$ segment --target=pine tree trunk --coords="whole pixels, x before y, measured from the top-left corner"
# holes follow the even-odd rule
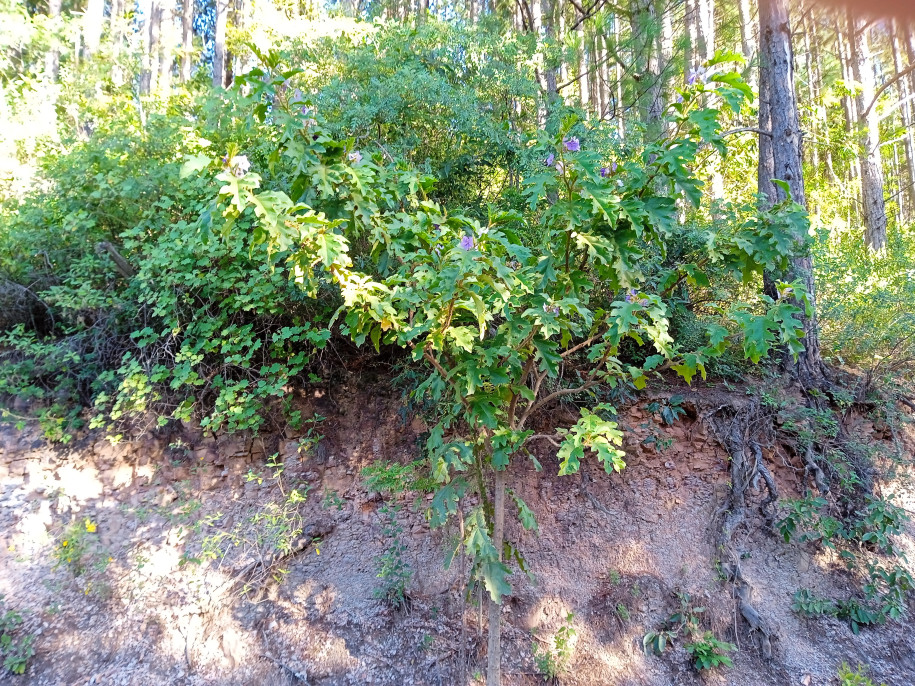
[[[57,82],[59,77],[60,57],[60,50],[57,38],[52,36],[51,42],[51,46],[46,56],[45,65],[45,70],[53,82]],[[61,14],[62,4],[62,0],[48,0],[48,16],[51,20],[55,28]]]
[[[741,47],[742,53],[746,60],[748,66],[751,66],[757,52],[756,41],[753,31],[754,24],[750,0],[739,0],[738,4],[739,12]]]
[[[83,18],[83,31],[85,56],[88,58],[95,54],[99,49],[104,22],[104,10],[105,4],[104,0],[88,0]]]
[[[576,30],[576,42],[578,49],[578,63],[577,68],[579,88],[580,102],[581,107],[587,112],[590,107],[590,97],[588,71],[588,59],[586,51],[586,41],[584,27],[584,16],[580,13],[578,27]]]
[[[768,101],[768,115],[771,125],[772,166],[774,177],[787,183],[793,200],[801,205],[806,205],[802,165],[802,133],[800,129],[793,70],[793,59],[788,0],[760,0],[760,61],[766,65],[760,71],[760,89],[765,78]],[[797,377],[806,388],[816,385],[823,375],[815,312],[815,286],[813,276],[812,261],[809,255],[798,255],[792,258],[787,281],[802,280],[810,299],[814,314],[808,318],[801,305],[801,320],[804,331],[804,351],[800,354],[796,368]],[[784,191],[776,186],[773,198],[779,201],[784,200]],[[761,156],[760,167],[764,163]]]
[[[214,46],[213,69],[212,79],[214,87],[220,88],[224,88],[226,83],[227,63],[226,35],[230,0],[216,0],[216,12]]]
[[[800,7],[802,18],[802,24],[801,31],[804,43],[804,61],[807,84],[807,93],[810,111],[814,113],[811,119],[811,134],[809,142],[805,147],[810,155],[810,163],[815,177],[819,172],[819,123],[817,114],[818,108],[818,101],[816,89],[817,82],[814,72],[811,43],[811,31],[805,4],[801,3]]]
[[[625,123],[623,99],[623,69],[618,60],[615,60],[614,72],[615,89],[614,112],[617,119],[619,138],[622,143],[625,139]],[[620,18],[619,14],[613,14],[613,21],[614,50],[619,50],[621,34]]]
[[[158,79],[160,58],[161,40],[161,34],[163,10],[162,3],[165,0],[152,0],[148,24],[149,38],[148,48],[149,62],[149,83],[147,92],[152,93],[157,91],[158,87]]]
[[[851,48],[851,64],[855,82],[860,85],[857,96],[857,102],[860,155],[862,212],[865,228],[864,241],[871,250],[881,251],[886,245],[887,220],[885,206],[882,157],[880,147],[879,124],[876,105],[873,101],[875,90],[874,72],[864,22],[856,21],[849,13],[848,24],[850,32],[849,41]]]
[[[194,0],[183,0],[182,25],[182,48],[181,69],[180,73],[182,83],[190,82],[192,67],[193,37],[194,4]]]
[[[159,49],[158,90],[164,96],[168,96],[171,91],[171,80],[174,63],[175,50],[177,46],[177,38],[174,19],[176,15],[176,7],[175,0],[161,0],[160,41]]]
[[[897,82],[898,97],[902,104],[900,108],[900,115],[903,127],[903,143],[905,163],[905,174],[902,182],[905,186],[899,201],[902,224],[906,224],[915,210],[915,137],[913,115],[913,104],[909,99],[912,95],[911,82],[907,77],[901,77]],[[906,66],[902,59],[901,32],[898,22],[894,22],[891,33],[892,48],[895,72],[897,76]]]

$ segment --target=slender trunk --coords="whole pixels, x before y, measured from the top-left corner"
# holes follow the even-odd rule
[[[793,200],[805,206],[805,193],[802,169],[802,142],[794,80],[790,20],[787,0],[760,0],[760,24],[761,60],[766,61],[766,69],[759,74],[768,80],[769,118],[771,123],[773,176],[787,183]],[[815,289],[811,257],[806,254],[792,257],[788,277],[790,281],[802,280],[814,312],[808,318],[802,305],[800,318],[804,329],[804,351],[799,356],[796,372],[801,383],[808,388],[822,377],[823,369],[818,338],[815,309]],[[775,198],[784,200],[784,190],[775,188]]]
[[[579,91],[581,107],[587,112],[590,106],[590,97],[588,71],[588,58],[586,50],[586,41],[584,27],[584,17],[582,13],[579,16],[579,24],[576,32],[578,52],[578,60],[577,71],[579,79]]]
[[[149,35],[149,80],[148,93],[156,92],[158,88],[158,80],[160,57],[162,19],[164,10],[162,4],[164,0],[152,0],[151,8],[148,25]]]
[[[180,73],[182,83],[190,82],[192,67],[193,39],[194,0],[183,0],[182,25],[182,48],[181,69]]]
[[[598,81],[600,77],[598,66],[598,60],[600,60],[600,55],[597,50],[597,37],[596,32],[592,31],[588,37],[588,53],[591,57],[591,68],[587,75],[590,80],[588,87],[591,92],[591,111],[596,113],[599,119],[603,104],[600,98],[600,85]]]
[[[851,66],[851,49],[846,38],[846,32],[843,28],[841,21],[837,19],[837,28],[836,32],[837,50],[842,71],[842,78],[849,92],[841,98],[845,115],[846,130],[850,140],[853,136],[858,118],[856,101],[854,95],[854,77]],[[850,161],[848,172],[850,180],[854,181],[860,178],[860,164],[857,156]],[[858,205],[854,205],[856,215]]]
[[[615,100],[614,109],[617,120],[619,138],[622,143],[625,139],[625,121],[623,101],[623,68],[619,61],[615,60],[614,68],[615,92]],[[614,14],[613,19],[614,50],[619,51],[621,32],[620,19],[619,14]]]
[[[600,111],[597,113],[600,119],[606,116],[610,108],[610,96],[608,80],[608,74],[607,61],[608,63],[607,37],[602,29],[596,39],[596,43],[598,48],[597,57],[599,64],[597,71],[597,78],[600,97]]]
[[[171,81],[175,51],[178,41],[175,24],[176,8],[175,0],[162,0],[162,6],[160,26],[159,64],[158,75],[158,90],[164,96],[169,96],[171,89]]]
[[[738,5],[739,11],[741,50],[749,68],[756,56],[757,49],[755,36],[752,29],[754,25],[750,0],[739,0]]]
[[[60,56],[59,42],[56,36],[56,31],[61,13],[62,4],[62,0],[48,0],[48,15],[55,30],[55,34],[52,35],[51,42],[51,46],[46,56],[45,67],[45,71],[50,77],[52,81],[56,82],[59,78]]]
[[[213,83],[214,87],[221,88],[225,87],[227,60],[226,35],[230,0],[216,0],[216,11],[214,45],[213,70]]]
[[[83,28],[85,57],[89,58],[97,52],[100,45],[101,36],[104,23],[104,10],[105,4],[104,0],[88,0],[83,18]]]
[[[899,100],[903,103],[900,109],[900,113],[903,129],[903,143],[905,163],[905,172],[902,183],[905,187],[898,203],[900,207],[901,223],[905,224],[915,210],[915,137],[913,115],[913,105],[909,99],[912,94],[911,83],[906,77],[897,80],[897,88]],[[906,66],[902,59],[902,49],[900,43],[900,28],[898,22],[894,22],[891,33],[892,48],[895,72],[897,76]]]
[[[874,72],[864,22],[856,21],[849,13],[848,22],[850,33],[849,39],[852,53],[851,63],[855,81],[858,86],[857,95],[858,124],[861,165],[861,189],[862,211],[865,228],[864,242],[871,250],[880,251],[886,246],[887,219],[885,211],[884,185],[877,108],[873,102],[875,90]]]
[[[501,614],[502,602],[496,602],[489,598],[488,617],[488,658],[486,686],[501,686]],[[501,561],[504,536],[506,470],[495,472],[493,487],[493,525],[492,540]]]
[[[805,9],[805,3],[801,4],[802,25],[801,30],[804,43],[804,61],[807,85],[807,94],[809,101],[809,109],[812,113],[811,118],[811,132],[810,140],[805,147],[810,155],[810,163],[815,176],[819,173],[819,139],[818,102],[812,55],[810,22],[808,18],[809,14]]]

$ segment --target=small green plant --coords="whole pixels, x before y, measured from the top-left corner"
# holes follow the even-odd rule
[[[794,594],[792,606],[792,610],[800,614],[807,616],[832,615],[835,613],[836,609],[835,603],[827,599],[818,597],[814,595],[807,589],[800,589]]]
[[[621,575],[619,571],[615,569],[610,569],[608,573],[608,578],[612,586],[616,586],[620,584],[621,580]]]
[[[35,636],[31,634],[24,634],[22,630],[23,619],[20,613],[6,607],[4,596],[0,593],[0,655],[3,659],[3,669],[17,675],[21,675],[25,673],[29,659],[35,654],[34,646]]]
[[[861,628],[884,623],[887,619],[887,614],[879,608],[872,607],[853,598],[839,601],[835,601],[815,596],[806,589],[800,589],[795,593],[792,606],[794,611],[807,616],[815,616],[828,615],[847,622],[853,633],[858,634]]]
[[[850,628],[854,634],[858,634],[861,628],[884,623],[887,618],[878,610],[873,609],[862,603],[854,599],[837,602],[834,615],[838,619],[848,622]]]
[[[728,642],[718,640],[711,631],[705,631],[700,638],[686,645],[685,649],[695,658],[695,666],[699,670],[713,669],[721,665],[732,667],[733,663],[726,653],[736,651],[736,646]]]
[[[399,610],[406,609],[409,601],[406,589],[412,575],[411,566],[405,561],[406,545],[403,540],[403,528],[398,521],[396,515],[400,508],[383,504],[379,511],[383,518],[383,534],[389,541],[388,546],[383,554],[377,559],[378,571],[376,577],[381,580],[381,586],[374,591],[375,597],[384,601]]]
[[[855,524],[854,535],[861,541],[886,553],[894,553],[895,549],[890,539],[890,535],[899,535],[909,518],[904,509],[894,504],[891,495],[885,499],[868,496],[865,507],[857,513],[860,517]]]
[[[855,671],[845,662],[843,662],[838,669],[837,677],[839,680],[839,686],[877,686],[879,685],[867,676],[867,667],[859,663]],[[878,686],[886,686],[886,684],[881,684]]]
[[[630,614],[627,607],[624,603],[621,602],[616,605],[616,613],[620,620],[624,622],[628,621],[630,618]]]
[[[720,665],[732,666],[732,662],[726,653],[736,651],[735,645],[717,639],[711,631],[703,631],[700,625],[701,617],[705,611],[705,607],[694,607],[690,594],[678,591],[677,596],[680,606],[679,611],[670,616],[659,630],[648,632],[643,639],[643,648],[646,652],[652,652],[657,655],[663,654],[666,648],[683,635],[690,641],[684,647],[694,657],[696,669],[702,670],[714,668]]]
[[[334,508],[338,510],[342,510],[344,505],[344,500],[341,498],[336,490],[325,490],[321,508],[326,509]]]
[[[673,424],[687,411],[681,406],[685,398],[681,395],[674,395],[665,401],[655,401],[648,404],[646,408],[650,413],[659,415],[663,424],[668,426]]]
[[[59,538],[59,542],[55,547],[52,554],[56,561],[55,567],[63,565],[70,569],[74,576],[81,576],[86,570],[86,566],[90,564],[91,550],[95,545],[95,533],[98,526],[89,517],[81,521],[72,523],[64,529]]]
[[[576,633],[572,625],[574,614],[569,612],[563,623],[554,636],[552,649],[540,646],[535,639],[532,643],[532,653],[537,670],[545,680],[554,679],[567,668],[572,656],[574,638]]]

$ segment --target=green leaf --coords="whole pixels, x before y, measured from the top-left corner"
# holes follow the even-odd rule
[[[180,169],[179,178],[183,179],[195,174],[209,166],[212,160],[211,156],[202,153],[195,155],[186,155],[185,160]]]

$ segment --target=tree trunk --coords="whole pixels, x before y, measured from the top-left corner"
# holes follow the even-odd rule
[[[587,112],[590,108],[589,69],[589,64],[586,49],[586,39],[584,27],[584,15],[579,13],[579,23],[576,32],[578,51],[578,61],[577,70],[579,81],[579,91],[581,107]]]
[[[149,38],[148,48],[149,60],[149,80],[148,93],[156,92],[158,88],[158,79],[160,59],[162,19],[164,10],[162,4],[164,0],[152,0],[148,24]]]
[[[182,53],[180,74],[182,83],[190,82],[192,67],[193,37],[194,0],[183,0],[182,25]]]
[[[227,63],[226,35],[230,0],[216,0],[216,11],[214,45],[213,70],[212,80],[214,87],[220,88],[224,88],[226,83]]]
[[[625,141],[625,123],[623,99],[623,68],[619,61],[615,59],[614,64],[615,95],[614,104],[614,112],[617,119],[618,131],[620,142]],[[614,38],[613,42],[615,51],[619,50],[621,34],[620,15],[617,13],[613,15],[613,34]]]
[[[905,186],[902,195],[899,200],[901,223],[905,224],[915,211],[915,133],[913,133],[913,105],[909,99],[912,95],[911,83],[907,77],[898,78],[897,85],[898,96],[901,103],[900,114],[903,127],[903,142],[905,162],[905,173],[901,182]],[[893,24],[891,35],[894,66],[897,76],[906,66],[902,59],[902,54],[900,34],[901,30],[897,21]]]
[[[793,60],[788,0],[760,0],[760,59],[767,66],[760,70],[760,88],[765,78],[769,105],[768,114],[771,125],[772,165],[774,177],[787,183],[794,201],[805,206],[805,193],[802,169],[802,133],[800,129],[793,70]],[[811,317],[807,317],[802,304],[800,316],[804,331],[803,341],[805,349],[799,356],[796,371],[799,380],[806,388],[814,385],[822,378],[823,370],[818,337],[815,309],[815,290],[811,257],[805,254],[792,257],[788,277],[790,281],[801,280],[809,296],[813,311]],[[777,187],[774,192],[775,200],[784,200],[784,191]]]
[[[59,79],[60,51],[59,44],[56,36],[52,36],[51,41],[51,46],[46,56],[45,69],[46,73],[50,76],[52,81],[55,82]],[[61,14],[62,0],[48,0],[48,16],[52,21],[53,27],[57,28],[58,21]]]
[[[105,5],[104,0],[88,0],[83,18],[84,49],[86,58],[89,58],[97,52],[99,47],[104,23],[104,9]]]
[[[858,128],[861,164],[861,189],[862,211],[865,228],[864,240],[867,246],[874,251],[881,251],[886,245],[887,218],[885,211],[884,185],[877,108],[874,102],[875,82],[872,59],[870,54],[865,23],[849,14],[848,23],[850,33],[851,63],[855,82],[859,87],[857,93]]]
[[[178,43],[178,37],[176,33],[175,17],[177,8],[175,0],[161,0],[160,38],[159,51],[158,90],[162,95],[167,97],[171,91],[171,80],[175,54]]]
[[[739,10],[740,32],[742,54],[746,60],[748,68],[752,66],[753,61],[755,60],[757,51],[756,38],[753,32],[753,28],[756,24],[753,20],[751,4],[750,0],[739,0],[738,4]],[[748,76],[752,75],[752,70],[748,69]]]
[[[810,155],[810,163],[815,177],[819,175],[819,129],[817,88],[817,82],[814,72],[811,43],[812,33],[808,17],[810,12],[804,10],[807,3],[800,3],[800,9],[802,16],[802,25],[801,32],[804,43],[804,61],[807,85],[807,93],[810,111],[813,113],[811,117],[811,131],[810,142],[805,146]]]
[[[488,657],[486,686],[501,686],[501,614],[502,602],[496,602],[489,598],[488,617]],[[505,492],[506,471],[495,471],[493,490],[493,527],[492,540],[501,562],[504,536]]]

